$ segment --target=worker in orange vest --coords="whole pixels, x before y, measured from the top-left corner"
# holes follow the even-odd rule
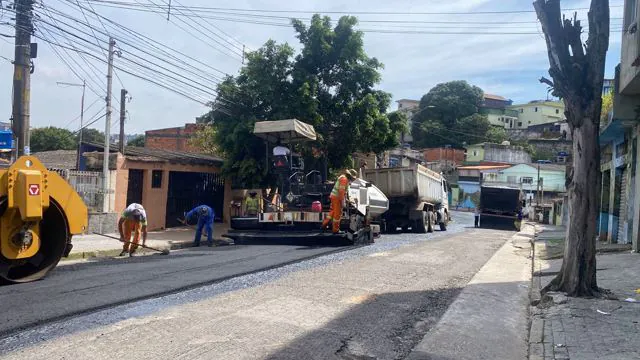
[[[345,201],[347,190],[349,186],[349,183],[357,178],[357,172],[353,169],[347,169],[344,174],[340,175],[336,181],[331,193],[330,198],[331,202],[329,216],[323,220],[322,227],[323,230],[328,228],[330,222],[332,222],[333,233],[339,233],[340,229],[340,221],[342,216],[343,202]]]

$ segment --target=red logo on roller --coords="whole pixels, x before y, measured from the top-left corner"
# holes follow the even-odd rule
[[[33,196],[39,195],[40,193],[40,185],[38,184],[30,184],[29,187],[29,194]]]

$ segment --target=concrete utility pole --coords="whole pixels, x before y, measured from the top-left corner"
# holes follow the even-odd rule
[[[119,152],[124,155],[125,143],[125,139],[124,126],[126,114],[126,98],[127,92],[125,89],[121,89],[120,105],[120,122],[119,145]]]
[[[113,64],[115,40],[111,37],[109,40],[108,64],[107,79],[106,113],[105,130],[105,140],[103,160],[103,212],[109,212],[109,157],[110,137],[111,117],[112,109],[111,105],[112,87],[112,82]]]
[[[13,101],[12,108],[13,130],[15,139],[16,153],[17,157],[30,154],[30,86],[31,64],[31,34],[33,31],[32,15],[33,0],[15,0],[16,15],[15,46],[13,87]]]
[[[65,82],[57,82],[58,85],[72,86],[77,87],[82,87],[81,107],[80,122],[80,128],[78,136],[79,136],[78,143],[78,147],[76,159],[76,170],[80,170],[81,148],[83,137],[83,125],[84,105],[86,85],[86,81],[84,79],[82,84],[69,83]]]
[[[536,202],[536,206],[539,206],[540,202],[540,164],[538,164],[537,167],[538,174],[537,177],[537,185]]]

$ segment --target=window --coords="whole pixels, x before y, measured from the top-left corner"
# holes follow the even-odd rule
[[[398,108],[398,109],[402,109],[403,108],[403,104],[401,103],[399,103]]]
[[[522,122],[518,122],[518,127],[522,127],[523,126]]]
[[[537,112],[538,112],[538,107],[535,107],[534,111]]]
[[[556,114],[559,114],[559,109],[554,110],[556,111]]]
[[[515,184],[516,182],[516,176],[507,176],[507,182],[511,184]]]
[[[533,184],[533,178],[531,177],[522,177],[521,180],[522,184]]]
[[[152,173],[152,188],[160,188],[162,187],[162,183],[163,171],[161,170],[153,170]]]
[[[473,151],[473,155],[474,157],[477,156],[477,151]]]
[[[524,113],[524,109],[521,108],[520,111],[520,113]]]

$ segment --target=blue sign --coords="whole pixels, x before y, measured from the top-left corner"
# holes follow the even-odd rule
[[[565,157],[569,156],[568,155],[568,153],[564,151],[560,151],[559,153],[558,151],[558,156]]]
[[[11,131],[0,131],[0,150],[11,150],[13,147],[13,135]]]

